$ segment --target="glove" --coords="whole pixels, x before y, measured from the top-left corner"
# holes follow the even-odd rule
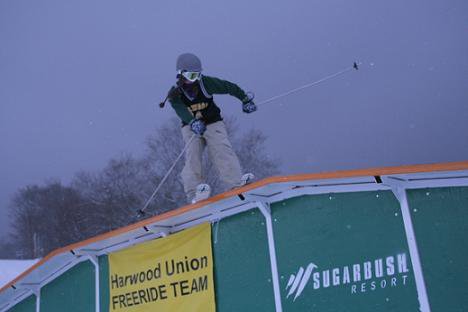
[[[253,101],[254,100],[250,100],[247,102],[243,103],[243,104],[242,108],[243,112],[247,113],[251,113],[256,111],[257,109],[257,107]]]
[[[189,125],[191,129],[195,134],[199,135],[203,135],[203,134],[206,130],[206,126],[204,122],[200,119],[193,119],[190,123]]]

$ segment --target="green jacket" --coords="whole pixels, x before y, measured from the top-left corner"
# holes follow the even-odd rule
[[[212,95],[217,94],[228,94],[235,97],[241,101],[246,102],[248,98],[245,92],[237,85],[231,82],[217,78],[202,75],[200,82],[196,82],[194,86],[196,95],[191,98],[179,88],[174,92],[170,92],[169,101],[184,125],[189,124],[195,117],[200,118],[206,122],[207,124],[222,120],[219,107],[214,102]]]

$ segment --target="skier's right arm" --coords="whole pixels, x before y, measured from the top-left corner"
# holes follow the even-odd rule
[[[175,95],[173,96],[169,95],[169,101],[171,104],[176,113],[183,122],[185,124],[190,124],[190,123],[194,118],[193,114],[192,114],[188,108],[182,101],[179,96]]]

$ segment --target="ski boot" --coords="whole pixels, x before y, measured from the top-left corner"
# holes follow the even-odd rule
[[[250,173],[246,173],[242,175],[241,179],[240,184],[239,186],[241,187],[246,185],[252,183],[255,178],[254,174]]]
[[[196,192],[194,197],[191,202],[193,204],[200,201],[204,200],[210,197],[211,191],[211,187],[207,184],[199,184],[196,188]]]

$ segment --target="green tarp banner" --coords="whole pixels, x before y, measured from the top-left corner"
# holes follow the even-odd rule
[[[272,204],[271,208],[281,296],[283,311],[323,311],[327,312],[378,311],[419,311],[419,304],[412,264],[399,203],[391,191],[358,192],[300,196]],[[468,245],[465,240],[468,233],[468,187],[408,190],[407,195],[429,301],[432,312],[468,311]],[[267,231],[264,216],[257,208],[212,223],[212,245],[213,249],[216,305],[217,311],[275,311],[275,306]],[[95,277],[94,266],[89,260],[77,265],[42,288],[40,305],[41,311],[95,312]],[[107,256],[100,256],[99,260],[100,270],[100,307],[102,312],[109,311],[108,266]],[[35,311],[36,297],[30,296],[9,310],[15,312]]]

